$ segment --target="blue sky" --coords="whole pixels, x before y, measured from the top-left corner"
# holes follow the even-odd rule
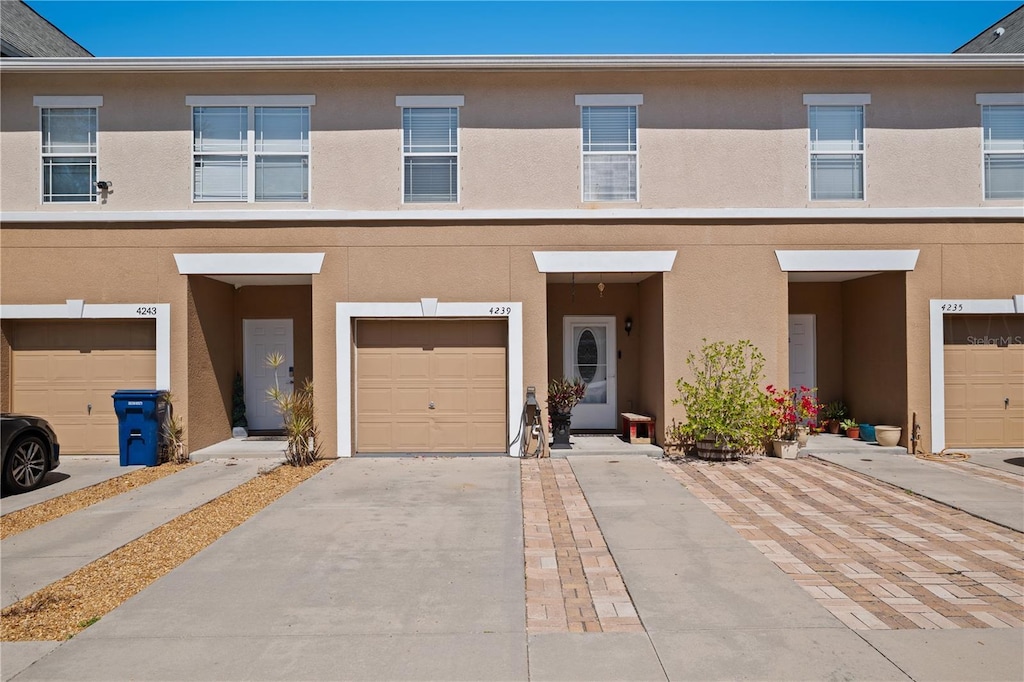
[[[581,0],[565,2],[530,1],[389,1],[353,2],[338,0],[27,0],[34,9],[97,56],[254,56],[500,54],[632,54],[949,53],[1019,6],[1018,1],[813,1],[607,1]]]

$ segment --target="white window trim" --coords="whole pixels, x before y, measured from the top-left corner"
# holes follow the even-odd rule
[[[500,317],[490,311],[495,308],[508,308],[507,323],[507,445],[518,435],[523,401],[523,319],[521,302],[440,302],[432,298],[425,298],[417,302],[383,303],[372,302],[336,303],[337,407],[338,457],[352,457],[354,448],[354,428],[353,391],[354,387],[352,323],[354,319],[379,318],[450,318],[455,319]],[[505,452],[516,457],[519,449],[510,447]]]
[[[976,98],[976,103],[983,108],[980,110],[981,149],[982,200],[987,201],[1018,201],[1014,199],[997,198],[991,199],[987,197],[988,188],[986,182],[987,175],[985,171],[986,160],[989,155],[1011,154],[1020,154],[1022,151],[1008,150],[985,150],[984,106],[1024,106],[1024,93],[977,93]]]
[[[944,316],[948,314],[961,315],[968,314],[1024,314],[1024,294],[1019,294],[1007,299],[930,299],[930,380],[931,402],[931,452],[940,452],[946,447],[945,430]]]
[[[845,94],[816,95],[804,95],[803,101],[806,107],[807,125],[807,143],[808,157],[807,172],[808,202],[839,202],[843,201],[858,202],[866,202],[868,185],[866,157],[867,141],[867,113],[866,106],[871,102],[870,94]],[[810,124],[810,106],[860,106],[862,110],[862,148],[858,151],[830,152],[813,152],[812,147],[812,132]],[[858,198],[828,199],[813,199],[813,156],[818,155],[849,155],[851,154],[861,155],[862,187],[862,197]]]
[[[417,205],[426,203],[449,204],[461,204],[462,169],[461,162],[462,134],[462,121],[461,112],[458,113],[458,121],[457,132],[458,142],[455,153],[437,154],[428,154],[432,156],[454,156],[457,170],[456,198],[454,202],[436,202],[406,201],[405,184],[405,161],[407,157],[420,155],[415,153],[409,153],[405,152],[404,135],[404,109],[411,108],[459,108],[463,106],[466,98],[462,95],[408,95],[404,96],[396,96],[396,105],[400,110],[402,121],[400,128],[401,171],[400,194],[402,205]]]
[[[155,389],[171,391],[170,372],[171,342],[170,319],[170,304],[145,302],[137,303],[107,304],[89,304],[80,299],[69,299],[64,304],[20,305],[0,305],[0,319],[155,319],[156,329],[156,380]]]
[[[186,106],[190,107],[190,128],[192,135],[190,146],[190,195],[192,204],[226,203],[221,200],[197,200],[195,190],[195,159],[197,154],[195,150],[194,107],[247,107],[247,141],[245,153],[247,157],[247,196],[245,201],[232,201],[227,203],[265,204],[280,203],[312,203],[313,189],[312,166],[311,162],[313,149],[312,134],[312,113],[311,108],[315,103],[315,95],[259,95],[255,96],[243,95],[222,96],[206,95],[187,95]],[[308,150],[304,153],[307,160],[307,196],[305,200],[295,200],[288,202],[257,202],[255,198],[256,190],[255,107],[305,107],[310,109],[310,124]],[[301,153],[287,153],[287,155],[301,155]]]
[[[88,154],[59,154],[59,156],[78,156],[83,157],[90,156],[95,158],[96,171],[99,178],[99,133],[100,129],[99,116],[99,108],[103,106],[103,96],[33,96],[33,105],[39,109],[40,152],[39,187],[39,195],[38,199],[40,205],[69,205],[97,204],[95,191],[92,200],[86,201],[62,202],[46,201],[44,194],[46,168],[42,161],[45,156],[42,151],[43,119],[43,110],[48,109],[73,108],[89,108],[96,109],[96,151]]]
[[[581,204],[590,204],[613,203],[620,204],[639,203],[641,192],[641,179],[639,159],[640,141],[639,108],[643,103],[643,94],[582,94],[575,96],[575,104],[579,107],[580,127],[580,167],[579,172],[580,200]],[[632,106],[637,108],[636,141],[636,149],[631,152],[584,152],[582,141],[582,107],[600,107],[602,106]],[[585,159],[587,155],[601,155],[603,154],[629,154],[634,157],[636,166],[636,195],[633,199],[619,200],[589,200],[585,198]]]

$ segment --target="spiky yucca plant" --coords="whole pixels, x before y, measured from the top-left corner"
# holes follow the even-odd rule
[[[288,444],[286,454],[287,462],[294,466],[305,466],[311,464],[320,458],[320,447],[318,429],[314,417],[313,383],[308,378],[299,389],[289,392],[280,390],[277,370],[284,364],[285,359],[282,354],[275,352],[267,355],[266,365],[274,371],[274,386],[267,389],[267,398],[272,401],[284,420],[284,426]]]

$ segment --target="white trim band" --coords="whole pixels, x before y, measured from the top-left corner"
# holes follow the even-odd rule
[[[861,94],[804,94],[803,99],[804,105],[840,106],[845,105],[849,106],[856,105],[867,105],[871,103],[871,95],[866,93]]]
[[[64,304],[19,305],[0,305],[0,319],[154,319],[156,327],[156,390],[171,390],[170,354],[171,346],[170,315],[170,303],[153,303],[89,304],[80,299],[68,299]]]
[[[611,273],[670,272],[678,251],[533,251],[539,273]]]
[[[646,209],[636,208],[592,209],[445,210],[389,210],[259,209],[132,211],[108,211],[101,208],[86,210],[58,210],[47,206],[45,210],[0,212],[0,223],[46,223],[50,224],[92,222],[112,223],[205,222],[279,221],[382,222],[420,221],[462,223],[468,221],[519,220],[528,221],[570,220],[588,223],[593,221],[668,220],[702,221],[707,220],[869,220],[1024,219],[1024,206],[891,208],[784,208]]]
[[[575,96],[575,102],[577,106],[637,106],[643,104],[643,94],[582,94]]]
[[[186,95],[186,106],[311,106],[316,104],[316,95],[234,95],[226,96],[204,95]]]
[[[872,272],[895,271],[913,271],[919,256],[920,250],[775,250],[780,267],[783,272]]]
[[[396,107],[419,108],[431,107],[435,108],[458,107],[464,106],[465,98],[463,95],[436,96],[418,95],[408,95],[406,96],[396,96],[395,103]]]
[[[976,96],[976,103],[979,105],[1024,105],[1024,93],[978,93]]]
[[[90,108],[103,106],[103,96],[35,96],[33,99],[33,106],[43,108]]]
[[[523,358],[523,319],[521,302],[438,302],[434,299],[422,299],[415,302],[384,303],[376,302],[336,303],[337,409],[338,457],[352,457],[354,450],[354,422],[356,414],[353,408],[354,375],[353,370],[353,320],[371,318],[417,318],[436,317],[459,318],[495,318],[491,311],[497,307],[507,308],[508,341],[507,354],[507,446],[518,436],[521,410],[524,401],[523,390],[524,363]],[[507,454],[514,455],[514,450],[509,447]]]
[[[321,253],[201,253],[179,254],[175,253],[174,257],[180,275],[279,275],[320,274],[325,254]]]

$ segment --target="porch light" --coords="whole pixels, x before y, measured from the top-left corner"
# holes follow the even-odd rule
[[[627,316],[624,321],[624,328],[627,336],[629,336],[633,326],[632,318]]]

